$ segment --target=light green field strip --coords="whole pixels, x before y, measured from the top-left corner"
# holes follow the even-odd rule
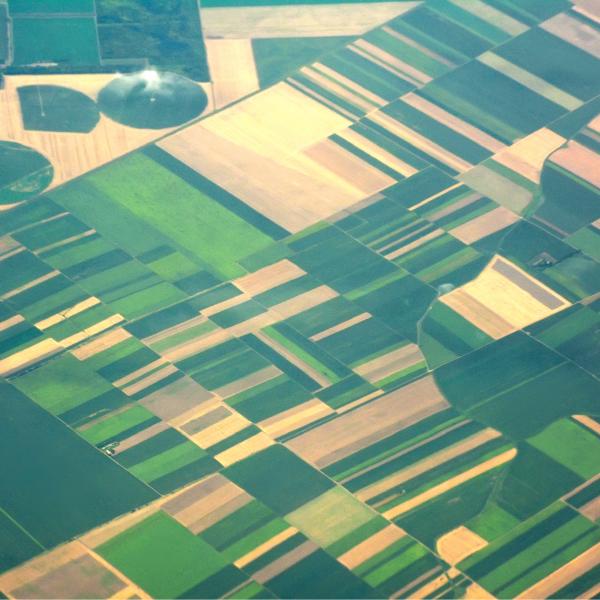
[[[452,3],[499,28],[511,35],[516,36],[528,30],[528,27],[519,21],[492,7],[479,0],[450,0]]]
[[[129,468],[130,472],[144,481],[151,481],[185,466],[207,455],[206,453],[194,444],[186,441],[157,455],[151,457]]]
[[[584,104],[584,102],[520,67],[491,52],[487,52],[478,57],[478,61],[510,78],[547,99],[565,108],[570,111],[577,109]]]

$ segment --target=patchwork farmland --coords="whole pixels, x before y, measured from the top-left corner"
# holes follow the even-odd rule
[[[592,0],[302,0],[163,0],[0,0],[0,469],[0,598],[596,598],[600,593],[600,6]]]

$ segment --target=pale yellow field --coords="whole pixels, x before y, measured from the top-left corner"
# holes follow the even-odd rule
[[[509,147],[499,152],[493,156],[494,161],[499,163],[527,178],[535,183],[539,183],[543,164],[550,154],[562,146],[566,140],[561,136],[546,128],[543,128],[516,142]]]
[[[361,542],[336,559],[349,569],[354,569],[362,564],[377,554],[381,553],[392,544],[406,535],[404,531],[395,525],[391,524],[390,525]]]
[[[437,552],[449,565],[455,565],[464,559],[487,546],[488,542],[473,531],[464,526],[460,526],[455,529],[445,534],[438,539],[436,545]]]
[[[519,220],[519,216],[501,205],[491,211],[473,219],[449,231],[455,237],[466,244],[471,244],[487,236],[506,228]]]
[[[540,598],[551,598],[553,594],[567,585],[572,581],[600,564],[600,542],[582,553],[572,560],[556,570],[540,581],[520,594],[517,598],[521,599]]]
[[[205,42],[207,59],[211,78],[215,109],[219,109],[233,102],[258,90],[259,84],[252,46],[251,39],[206,39]]]
[[[489,335],[497,339],[562,310],[572,303],[501,256],[496,256],[478,277],[472,281],[440,297],[442,301]],[[498,272],[501,269],[509,273]]]
[[[238,288],[250,296],[254,296],[289,282],[306,274],[306,272],[288,259],[284,259],[271,265],[258,270],[248,275],[239,278],[233,281]]]
[[[438,390],[431,377],[426,377],[379,398],[290,440],[286,445],[304,459],[321,467],[328,465],[416,422],[447,407],[447,403]]]
[[[414,7],[419,2],[404,2],[400,3],[380,2],[368,4],[329,4],[321,5],[250,7],[206,8],[202,10],[203,31],[206,38],[257,38],[333,36],[344,36],[359,35],[366,32]]]
[[[570,141],[565,149],[561,149],[553,154],[550,161],[573,173],[584,180],[597,187],[600,187],[600,156],[595,152],[582,145],[575,141]]]
[[[277,534],[270,539],[255,548],[247,554],[233,562],[238,568],[242,568],[245,566],[279,545],[297,533],[297,529],[293,527],[290,527]]]
[[[416,344],[409,344],[355,367],[354,371],[366,379],[371,382],[377,382],[397,372],[407,368],[425,359],[424,358],[419,348]]]
[[[334,412],[332,408],[320,400],[315,398],[277,414],[256,424],[273,438],[277,438],[327,416]]]
[[[351,158],[356,173],[371,173],[370,180],[347,181],[345,177],[350,173],[344,163],[350,160],[338,151],[339,158],[330,159],[329,166],[321,164],[321,154],[315,160],[303,152],[322,142],[331,135],[345,130],[352,122],[284,82],[279,83],[232,106],[159,142],[162,148],[233,194],[273,221],[292,232],[296,232],[345,208],[374,193],[389,183],[389,179],[359,159]]]
[[[260,432],[250,438],[241,442],[230,448],[222,452],[215,455],[215,459],[226,467],[266,448],[274,444],[273,440],[263,432]]]

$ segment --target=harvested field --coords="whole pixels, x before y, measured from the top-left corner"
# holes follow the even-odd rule
[[[493,338],[497,339],[568,307],[570,302],[504,258],[497,256],[491,262],[475,280],[440,297],[440,300]]]
[[[351,549],[336,559],[343,564],[343,565],[352,570],[358,567],[367,561],[372,557],[378,554],[406,535],[404,531],[395,525],[391,524],[385,528],[361,542]]]
[[[320,467],[326,466],[370,445],[380,439],[411,425],[420,420],[443,409],[448,405],[429,376],[388,394],[305,433],[287,442],[288,446],[304,459]]]
[[[574,141],[570,141],[566,148],[561,149],[554,153],[551,158],[551,162],[561,167],[594,186],[600,189],[600,156],[592,150]]]
[[[483,548],[487,545],[487,541],[482,538],[474,532],[464,526],[460,526],[439,538],[436,545],[437,552],[447,563],[453,566],[456,565],[465,558]]]
[[[547,128],[542,128],[494,155],[493,160],[536,183],[540,183],[541,173],[545,160],[567,140]]]
[[[299,6],[256,6],[217,8],[209,7],[202,10],[203,31],[206,38],[253,38],[300,37],[305,36],[316,37],[360,35],[416,6],[419,2],[403,2],[397,5],[384,2],[373,4],[334,4]]]
[[[259,84],[252,46],[251,39],[207,39],[205,42],[207,59],[211,78],[215,109],[219,109],[233,102],[258,90]]]
[[[502,230],[519,220],[518,215],[504,207],[501,206],[448,231],[455,237],[466,244],[471,244],[487,236]]]

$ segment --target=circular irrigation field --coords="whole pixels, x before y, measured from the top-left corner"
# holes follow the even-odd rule
[[[98,98],[98,104],[101,111],[116,122],[136,128],[153,129],[167,128],[182,124],[201,114],[206,107],[208,102],[206,94],[199,85],[184,77],[173,73],[149,70],[136,73],[118,76],[102,89]]]
[[[53,177],[53,169],[51,164],[43,155],[29,147],[14,142],[0,141],[0,205],[16,203],[41,192],[49,185]]]

